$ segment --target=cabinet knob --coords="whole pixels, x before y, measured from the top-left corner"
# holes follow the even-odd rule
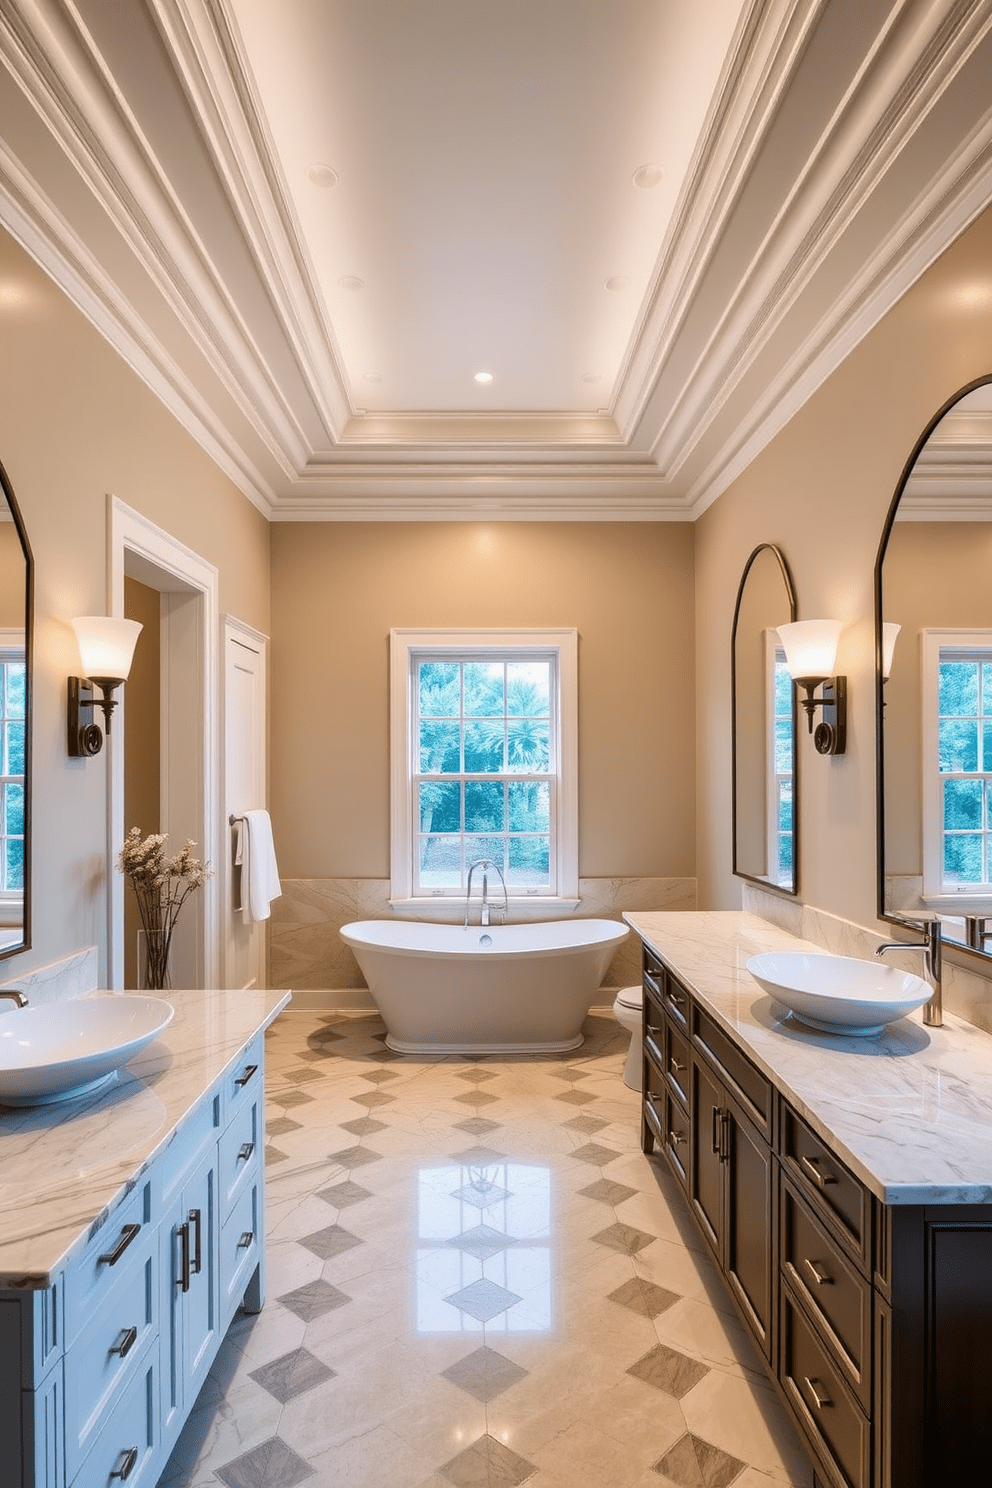
[[[120,1467],[110,1473],[110,1479],[119,1478],[123,1481],[127,1480],[133,1470],[138,1458],[138,1450],[135,1446],[124,1450],[124,1459]]]
[[[821,1382],[817,1379],[812,1379],[804,1376],[804,1382],[810,1394],[817,1409],[821,1410],[831,1406],[832,1402],[826,1392]]]

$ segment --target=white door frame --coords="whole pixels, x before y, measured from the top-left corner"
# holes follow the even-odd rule
[[[223,850],[218,861],[221,914],[222,985],[226,988],[264,985],[267,928],[264,923],[244,924],[235,909],[232,843],[224,834],[232,814],[239,815],[248,810],[264,808],[267,804],[267,668],[268,636],[232,615],[224,615],[222,619],[224,704],[222,710],[223,739],[221,753],[224,762],[221,813]],[[250,738],[242,741],[248,749],[257,786],[250,799],[235,799],[232,795],[231,769],[233,743],[232,736],[231,691],[232,643],[256,657],[258,685],[257,706],[250,721]],[[246,967],[254,968],[247,982],[242,979]]]
[[[217,568],[115,496],[108,497],[110,615],[124,616],[124,573],[168,594],[192,596],[196,599],[193,645],[195,660],[182,680],[200,736],[188,740],[187,761],[194,777],[190,787],[194,795],[203,859],[216,868],[219,860],[217,698],[219,627],[219,576]],[[124,757],[122,748],[112,750],[108,821],[111,869],[108,903],[108,987],[116,989],[123,987],[124,877],[115,871],[116,857],[124,838]],[[220,954],[217,903],[217,875],[204,882],[202,901],[202,944],[199,949],[205,987],[219,986]],[[168,752],[168,720],[163,721],[163,745]],[[171,709],[172,724],[179,729],[177,710]],[[163,779],[167,778],[167,753],[163,757]]]

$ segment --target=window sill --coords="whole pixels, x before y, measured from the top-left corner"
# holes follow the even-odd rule
[[[465,918],[466,899],[449,896],[431,896],[416,898],[389,898],[389,906],[401,917],[462,923]],[[574,898],[562,898],[551,896],[530,896],[517,898],[510,896],[508,902],[507,923],[566,918],[579,907],[581,900]],[[494,923],[500,923],[501,904],[490,898],[490,908]],[[470,908],[470,918],[474,923],[480,911],[480,900],[473,895]]]

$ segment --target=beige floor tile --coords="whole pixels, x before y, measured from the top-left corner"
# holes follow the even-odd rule
[[[802,1473],[807,1470],[807,1461],[795,1431],[771,1388],[748,1379],[735,1377],[721,1370],[713,1369],[680,1401],[689,1431],[767,1474],[777,1474],[786,1481],[802,1481]]]

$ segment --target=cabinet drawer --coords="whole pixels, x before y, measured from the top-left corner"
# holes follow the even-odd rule
[[[664,1006],[666,1011],[675,1024],[680,1027],[688,1034],[691,1005],[690,993],[673,977],[667,974],[664,989]]]
[[[666,1080],[671,1090],[688,1110],[690,1048],[688,1040],[669,1020],[666,1025],[664,1072]]]
[[[870,1256],[870,1231],[871,1197],[858,1180],[853,1177],[831,1151],[789,1107],[784,1106],[782,1141],[782,1161],[789,1175],[815,1212],[826,1216],[839,1224],[841,1234],[849,1242],[853,1255],[867,1273]]]
[[[866,1411],[870,1408],[871,1287],[823,1225],[819,1223],[783,1176],[781,1183],[781,1269],[805,1304],[824,1339],[828,1342],[849,1384]]]
[[[731,1040],[704,1011],[696,1007],[694,1011],[693,1034],[695,1043],[701,1048],[766,1138],[771,1140],[772,1088],[770,1082],[750,1062]]]
[[[870,1481],[870,1424],[843,1381],[840,1373],[785,1286],[781,1298],[781,1346],[779,1368],[780,1381],[800,1422],[820,1453],[832,1464],[841,1481],[855,1488],[866,1488]]]
[[[236,1110],[219,1143],[221,1212],[222,1223],[230,1213],[241,1192],[259,1171],[259,1100],[252,1099]]]
[[[163,1465],[158,1453],[157,1350],[152,1348],[145,1356],[140,1368],[107,1420],[73,1484],[73,1488],[113,1488],[117,1484],[127,1484],[129,1488],[153,1488]]]
[[[65,1280],[66,1340],[69,1346],[95,1310],[103,1306],[103,1300],[125,1275],[142,1267],[143,1242],[149,1233],[152,1205],[151,1184],[145,1183],[133,1191],[91,1239],[82,1255],[67,1268]]]
[[[662,1135],[663,1149],[673,1171],[684,1188],[688,1189],[688,1172],[690,1127],[688,1114],[670,1092],[666,1090],[663,1109],[664,1117],[664,1127]]]
[[[645,1046],[644,1075],[645,1082],[642,1097],[642,1102],[646,1119],[658,1140],[663,1142],[665,1127],[665,1106],[666,1086],[660,1063],[660,1051],[656,1051],[648,1042]]]
[[[255,1179],[242,1194],[221,1231],[220,1246],[220,1294],[221,1324],[224,1329],[240,1303],[259,1258],[260,1181],[256,1174]]]
[[[664,1062],[665,1032],[665,1021],[660,998],[652,993],[645,978],[643,998],[643,1016],[642,1029],[644,1041],[649,1053],[661,1066]]]
[[[70,1481],[134,1373],[158,1331],[158,1236],[148,1225],[133,1264],[104,1297],[65,1358],[66,1453],[67,1476]]]
[[[214,1093],[196,1106],[187,1121],[174,1131],[158,1162],[162,1206],[167,1209],[189,1175],[198,1165],[205,1153],[216,1146],[220,1120],[221,1096],[216,1087]]]
[[[261,1102],[262,1096],[264,1060],[264,1033],[260,1033],[247,1045],[225,1077],[223,1091],[224,1107],[222,1116],[223,1124],[227,1125],[238,1109],[255,1099]]]

